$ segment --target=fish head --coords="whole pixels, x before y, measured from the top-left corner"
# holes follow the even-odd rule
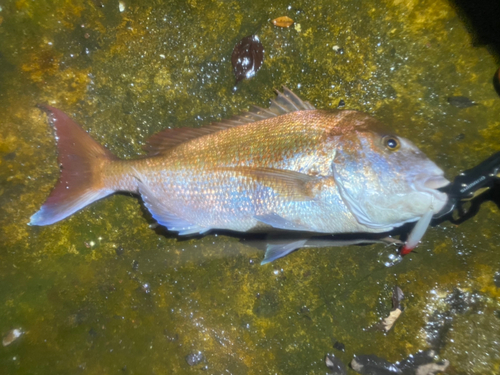
[[[383,129],[377,120],[363,114],[367,118],[350,130],[336,137],[336,152],[331,169],[335,181],[344,202],[359,223],[379,232],[390,230],[407,222],[416,221],[428,211],[439,212],[447,202],[448,196],[437,189],[450,183],[444,176],[444,172],[408,139],[396,135]]]

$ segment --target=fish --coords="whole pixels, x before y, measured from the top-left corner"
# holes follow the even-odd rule
[[[147,154],[134,159],[120,159],[96,141],[64,112],[48,105],[40,105],[54,129],[61,169],[60,179],[41,208],[31,218],[29,225],[45,226],[59,222],[90,204],[116,192],[131,192],[139,195],[154,219],[162,226],[181,235],[199,235],[214,230],[227,230],[239,232],[300,232],[312,234],[362,234],[386,233],[406,223],[422,221],[427,226],[430,213],[438,213],[446,204],[448,196],[437,189],[449,184],[442,170],[409,140],[397,135],[372,116],[356,110],[322,110],[301,99],[284,86],[282,92],[276,90],[277,96],[267,109],[255,106],[237,116],[198,128],[169,128],[152,135],[143,147]],[[262,263],[275,260],[303,246],[307,241],[295,240],[288,246],[272,247]],[[419,228],[417,239],[412,237],[414,247],[425,231]]]

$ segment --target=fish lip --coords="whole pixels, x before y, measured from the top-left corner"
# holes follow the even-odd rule
[[[451,182],[442,175],[436,175],[434,176],[429,177],[423,181],[423,186],[428,189],[431,189],[436,190],[446,186]]]
[[[413,186],[417,191],[431,195],[433,199],[431,208],[435,214],[439,212],[444,206],[448,200],[448,195],[438,190],[439,189],[451,183],[444,177],[443,173],[429,175],[429,174],[416,176]]]

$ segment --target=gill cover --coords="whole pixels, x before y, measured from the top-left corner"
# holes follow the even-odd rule
[[[409,141],[400,137],[382,135],[378,133],[365,130],[353,132],[350,136],[343,136],[338,142],[338,149],[332,164],[331,170],[343,200],[359,223],[377,232],[388,231],[407,222],[412,222],[417,220],[430,210],[437,212],[446,201],[446,197],[435,189],[429,187],[428,181],[440,180],[447,181],[443,176],[443,172],[414,145]]]

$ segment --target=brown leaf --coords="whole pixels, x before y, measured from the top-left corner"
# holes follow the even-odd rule
[[[251,35],[242,39],[234,48],[231,59],[234,74],[236,78],[236,83],[244,79],[248,79],[254,76],[261,66],[264,58],[264,49],[257,35]]]
[[[292,19],[286,16],[282,16],[272,20],[273,25],[280,27],[286,28],[291,26],[294,22]]]

